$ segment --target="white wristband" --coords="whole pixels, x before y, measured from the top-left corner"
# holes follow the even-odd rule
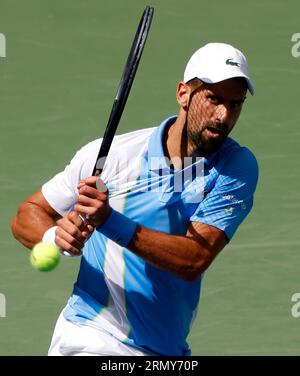
[[[49,243],[56,246],[55,239],[55,233],[58,226],[54,226],[50,228],[44,233],[42,240],[42,242]]]

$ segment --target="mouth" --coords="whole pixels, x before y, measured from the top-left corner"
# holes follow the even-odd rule
[[[210,137],[217,139],[219,139],[224,138],[225,134],[225,132],[217,128],[213,127],[207,127],[206,130]]]

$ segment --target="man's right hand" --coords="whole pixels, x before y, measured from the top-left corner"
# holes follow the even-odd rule
[[[73,255],[81,255],[83,251],[81,251],[84,246],[85,241],[89,238],[94,230],[94,227],[90,224],[85,227],[83,221],[77,212],[72,211],[65,214],[64,217],[57,221],[57,225],[55,241],[57,245],[60,249],[69,253]]]

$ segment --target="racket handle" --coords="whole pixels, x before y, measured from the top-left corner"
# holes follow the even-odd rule
[[[96,186],[99,191],[102,192],[106,192],[107,190],[107,188],[105,184],[100,177],[96,182]],[[83,221],[84,227],[84,228],[87,227],[88,224],[90,224],[88,216],[85,215],[80,213],[79,216],[82,221]],[[72,254],[66,251],[62,251],[62,254],[68,257],[77,257],[82,255]]]
[[[107,192],[107,187],[100,177],[99,177],[96,182],[96,187],[98,191],[103,192]],[[84,227],[85,228],[89,223],[90,225],[89,218],[87,215],[80,213],[79,216],[82,221],[83,221]]]
[[[83,221],[84,227],[85,229],[89,223],[89,219],[88,216],[87,216],[83,214],[79,214],[80,219]]]
[[[67,257],[79,257],[83,254],[75,254],[69,253],[69,252],[65,250],[61,250],[62,255],[66,256]],[[85,215],[81,214],[79,214],[80,219],[83,221],[84,227],[84,228],[89,224],[89,220],[88,219]]]

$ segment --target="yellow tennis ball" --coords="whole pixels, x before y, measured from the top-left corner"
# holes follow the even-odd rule
[[[43,271],[50,271],[54,269],[58,264],[60,260],[60,251],[58,247],[48,243],[41,242],[36,244],[33,248],[31,252],[30,259],[31,265],[36,269]]]

